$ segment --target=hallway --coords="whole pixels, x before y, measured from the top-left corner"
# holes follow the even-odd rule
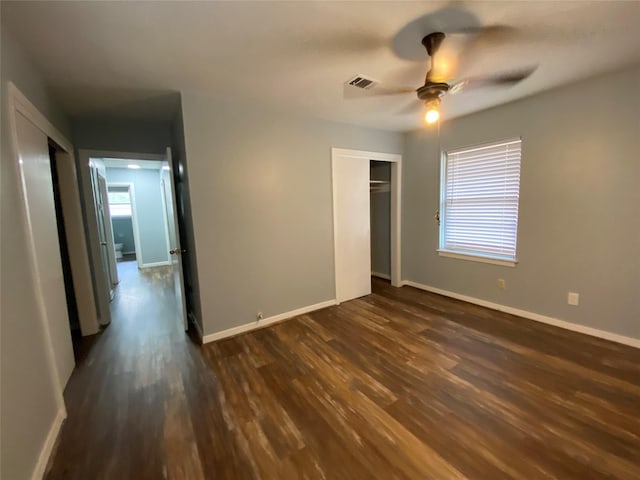
[[[68,416],[63,426],[56,451],[52,457],[47,478],[66,479],[107,478],[162,478],[159,470],[168,458],[172,458],[172,465],[180,469],[189,462],[193,443],[187,438],[191,421],[182,380],[186,372],[194,370],[193,361],[199,361],[198,348],[185,333],[177,318],[173,281],[170,266],[139,270],[135,261],[117,263],[120,282],[116,289],[116,296],[111,303],[112,323],[101,334],[81,339],[76,368],[65,391]],[[182,478],[172,473],[168,478]]]

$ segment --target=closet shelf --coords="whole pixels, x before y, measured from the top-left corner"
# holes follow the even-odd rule
[[[391,188],[390,182],[388,181],[372,180],[370,182],[370,192],[373,193],[381,193],[390,192]]]

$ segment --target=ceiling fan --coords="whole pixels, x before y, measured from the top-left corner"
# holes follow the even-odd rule
[[[448,77],[437,71],[436,55],[446,36],[443,32],[433,32],[423,37],[421,43],[425,48],[430,59],[429,70],[427,71],[424,84],[417,88],[385,88],[374,89],[369,93],[376,95],[405,94],[415,92],[419,101],[423,103],[426,109],[425,118],[426,123],[435,123],[439,118],[439,106],[445,94],[454,94],[473,89],[490,86],[508,86],[513,85],[527,78],[536,70],[537,66],[530,66],[516,70],[483,76],[471,77],[459,80],[454,83],[447,83]]]

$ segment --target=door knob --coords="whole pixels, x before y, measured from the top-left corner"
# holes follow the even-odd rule
[[[187,253],[185,249],[173,249],[168,252],[172,255],[177,254]]]
[[[107,246],[107,242],[100,242],[100,245],[103,246]]]

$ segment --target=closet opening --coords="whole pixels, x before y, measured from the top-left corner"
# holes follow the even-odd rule
[[[401,155],[333,148],[332,153],[332,167],[336,301],[339,303],[370,294],[372,290],[372,275],[388,279],[394,287],[402,286],[401,273]]]
[[[80,338],[82,334],[79,318],[78,308],[70,255],[69,246],[65,224],[61,194],[60,176],[58,164],[56,157],[56,152],[63,151],[50,139],[48,139],[48,145],[53,195],[56,224],[58,236],[57,238],[60,251],[60,255],[66,303],[68,312],[69,327],[73,338]],[[75,357],[79,354],[74,350]]]
[[[370,230],[371,252],[371,276],[391,280],[391,163],[373,160],[370,163],[370,179],[369,183],[370,199]]]

